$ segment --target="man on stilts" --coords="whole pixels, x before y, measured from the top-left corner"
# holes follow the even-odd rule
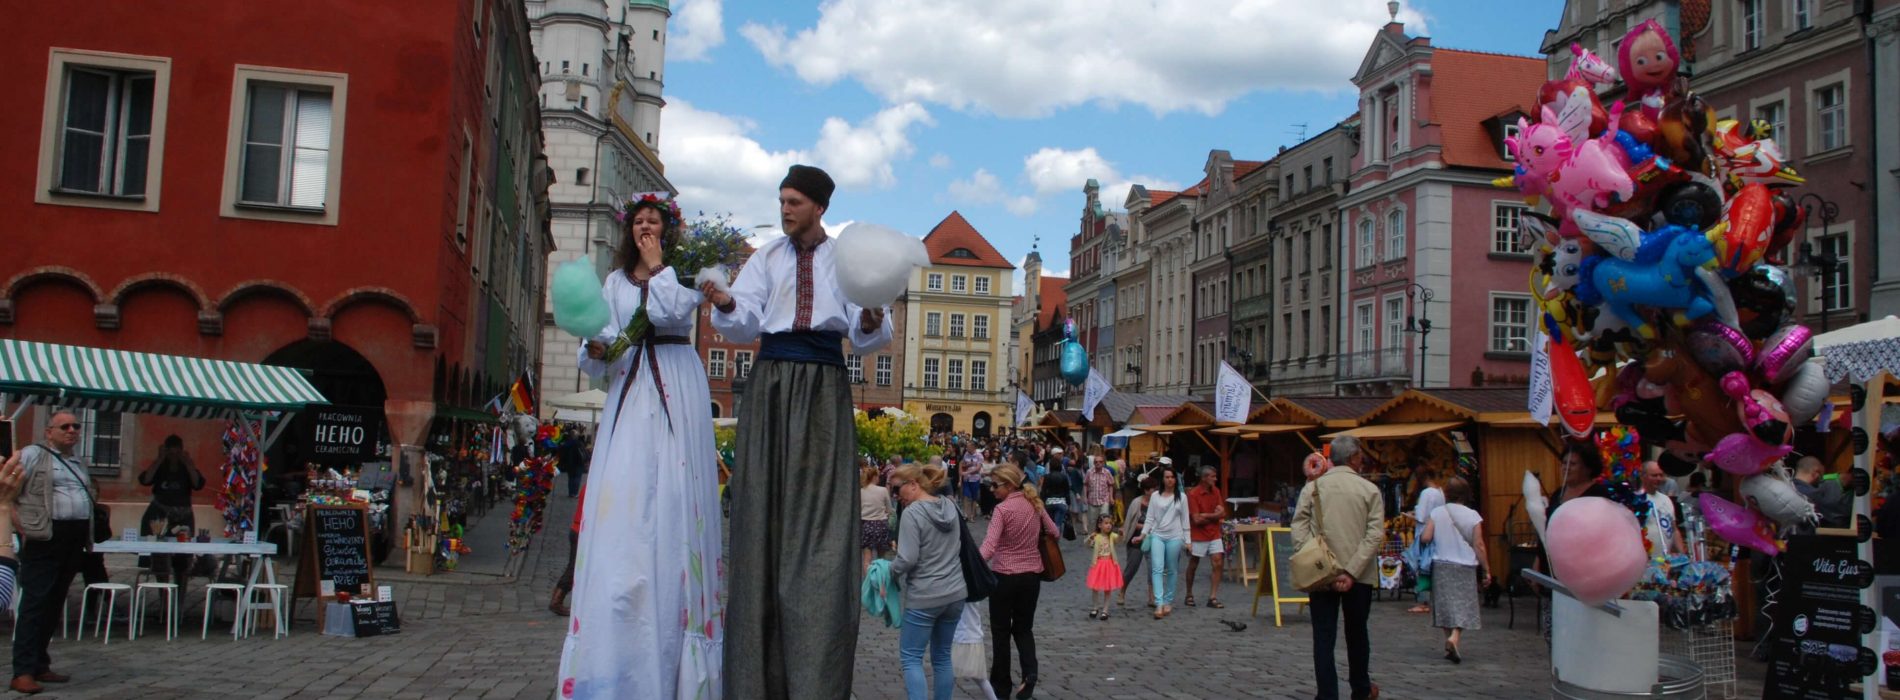
[[[820,225],[835,185],[819,168],[794,164],[780,186],[781,220],[787,237],[764,244],[752,255],[727,293],[701,286],[715,307],[710,322],[722,335],[742,343],[759,337],[762,346],[740,406],[735,465],[729,484],[732,501],[729,592],[724,666],[726,698],[775,700],[840,699],[850,696],[858,622],[859,560],[855,422],[842,342],[848,337],[858,355],[874,351],[892,340],[887,309],[863,309],[847,302],[837,282],[833,245]]]

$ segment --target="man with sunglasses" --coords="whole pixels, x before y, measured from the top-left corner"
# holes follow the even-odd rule
[[[76,414],[60,410],[52,415],[41,443],[27,447],[7,460],[6,469],[21,466],[27,480],[19,495],[15,511],[23,544],[19,557],[20,606],[14,643],[12,691],[30,694],[43,691],[42,683],[64,683],[70,677],[52,671],[48,646],[73,579],[83,568],[90,545],[94,497],[87,467],[74,452],[82,431]]]

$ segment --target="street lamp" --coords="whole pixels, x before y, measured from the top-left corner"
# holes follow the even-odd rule
[[[1416,315],[1408,314],[1403,332],[1409,334],[1416,334],[1420,337],[1419,350],[1419,385],[1422,389],[1426,384],[1426,360],[1428,349],[1428,339],[1432,329],[1432,322],[1429,318],[1429,303],[1434,297],[1434,291],[1418,283],[1412,283],[1406,292],[1408,299],[1416,303]]]
[[[1828,332],[1829,316],[1834,306],[1828,295],[1828,284],[1843,262],[1839,257],[1824,249],[1817,252],[1814,242],[1804,240],[1799,246],[1799,253],[1795,267],[1805,274],[1816,278],[1821,307],[1820,320],[1822,333]],[[1817,207],[1822,225],[1820,237],[1825,245],[1830,235],[1830,226],[1839,214],[1838,206],[1815,193],[1809,191],[1797,199],[1808,218],[1815,215]]]

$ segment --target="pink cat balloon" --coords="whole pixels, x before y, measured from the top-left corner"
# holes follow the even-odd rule
[[[1547,106],[1541,108],[1541,119],[1536,125],[1519,119],[1519,136],[1505,139],[1518,165],[1514,183],[1522,193],[1550,197],[1554,214],[1562,218],[1573,208],[1602,209],[1633,195],[1634,185],[1620,157],[1621,149],[1614,143],[1622,107],[1620,103],[1611,107],[1608,127],[1597,139],[1586,139],[1573,122],[1578,118],[1567,113],[1563,120]]]
[[[1565,585],[1577,599],[1588,605],[1596,605],[1621,596],[1638,582],[1646,569],[1648,561],[1639,524],[1631,511],[1618,503],[1602,497],[1582,497],[1563,502],[1551,517],[1547,526],[1546,547],[1557,579]]]
[[[1710,492],[1704,492],[1699,496],[1702,513],[1710,529],[1725,541],[1757,550],[1772,556],[1781,553],[1781,545],[1769,534],[1773,527],[1758,513],[1731,502]]]

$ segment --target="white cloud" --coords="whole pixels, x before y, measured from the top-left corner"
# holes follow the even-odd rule
[[[678,3],[667,32],[667,58],[672,60],[691,61],[705,60],[710,52],[724,43],[722,0],[683,0]]]
[[[1142,184],[1150,189],[1177,190],[1182,186],[1173,181],[1144,175],[1124,176],[1114,165],[1090,146],[1076,151],[1045,147],[1024,159],[1024,176],[1032,185],[1039,196],[1066,193],[1079,195],[1087,180],[1095,178],[1102,187],[1099,197],[1104,207],[1111,209],[1122,209],[1129,190],[1134,184]]]
[[[932,155],[928,161],[930,166],[934,168],[943,169],[950,167],[952,164],[952,159],[946,154],[940,152]]]
[[[1087,103],[1142,105],[1157,113],[1190,110],[1214,115],[1242,93],[1271,89],[1343,91],[1376,32],[1389,18],[1381,0],[1049,0],[1041,3],[1012,0],[832,0],[823,4],[816,25],[796,30],[747,22],[740,30],[770,64],[789,69],[806,82],[821,86],[852,79],[891,103],[918,101],[1015,117],[1043,116],[1059,109]],[[1413,34],[1424,34],[1423,16],[1408,8],[1399,15]]]
[[[979,168],[966,180],[954,180],[948,187],[948,193],[954,202],[976,204],[1001,204],[1012,213],[1021,216],[1028,216],[1034,213],[1039,206],[1035,198],[1024,195],[1013,196],[1007,193],[998,178],[984,168]]]
[[[931,123],[927,111],[914,104],[890,107],[855,125],[836,117],[826,120],[815,143],[809,148],[770,150],[753,137],[758,125],[747,119],[696,108],[685,99],[671,98],[665,112],[660,145],[669,178],[680,190],[682,206],[687,211],[731,213],[737,225],[777,224],[777,186],[793,163],[811,163],[826,168],[842,191],[887,188],[897,183],[891,164],[910,155],[909,128]]]
[[[884,109],[855,126],[838,117],[827,118],[821,129],[821,135],[814,149],[819,165],[825,169],[840,187],[859,188],[870,186],[889,189],[896,181],[891,162],[911,155],[914,149],[909,139],[909,129],[918,124],[933,125],[934,121],[923,107],[915,103],[906,103]]]

